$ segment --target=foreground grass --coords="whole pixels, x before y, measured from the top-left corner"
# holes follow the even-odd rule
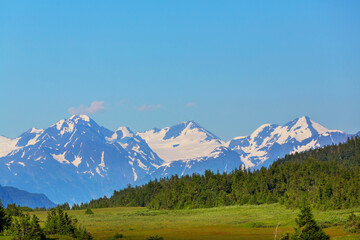
[[[256,239],[262,240],[269,239],[274,239],[274,235],[277,224],[280,223],[278,230],[278,236],[286,232],[291,232],[295,225],[295,219],[300,210],[294,209],[288,209],[278,204],[256,206],[252,205],[223,207],[207,209],[177,210],[149,210],[145,208],[124,207],[118,208],[92,209],[95,215],[85,215],[85,210],[73,211],[68,211],[69,215],[77,218],[81,224],[91,232],[95,239],[111,239],[117,233],[123,234],[125,239],[145,239],[149,236],[154,235],[158,235],[163,236],[165,240],[172,239],[247,239],[251,240]],[[352,234],[343,231],[342,226],[352,210],[356,213],[360,213],[360,209],[328,211],[324,212],[320,211],[313,211],[316,220],[334,240],[345,240],[360,239],[360,235]],[[35,212],[43,225],[46,218],[46,212]],[[56,239],[70,239],[53,236]]]

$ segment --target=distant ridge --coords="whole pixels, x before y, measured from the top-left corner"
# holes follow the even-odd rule
[[[32,208],[41,207],[49,208],[56,207],[56,204],[49,200],[46,196],[47,195],[36,193],[30,193],[26,191],[21,190],[17,188],[13,187],[6,186],[4,187],[0,185],[0,198],[1,202],[5,208],[8,204],[12,204],[15,203],[16,205],[25,206]]]

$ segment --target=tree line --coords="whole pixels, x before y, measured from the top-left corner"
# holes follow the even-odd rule
[[[124,206],[139,206],[154,209],[173,209],[206,208],[220,206],[250,204],[280,203],[289,207],[300,207],[306,199],[313,208],[324,210],[329,209],[339,209],[356,207],[360,206],[360,137],[355,137],[350,139],[345,143],[288,155],[274,162],[270,167],[252,171],[248,169],[236,169],[230,173],[215,173],[208,170],[203,174],[193,174],[180,177],[176,175],[164,178],[152,180],[141,186],[129,186],[124,189],[114,192],[110,198],[105,197],[93,200],[88,203],[74,204],[72,209],[98,208]]]

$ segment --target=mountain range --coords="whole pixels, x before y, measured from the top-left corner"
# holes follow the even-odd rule
[[[142,132],[134,133],[127,127],[120,127],[115,132],[99,125],[86,115],[75,115],[67,119],[61,120],[46,129],[31,129],[14,139],[0,137],[0,185],[17,187],[30,192],[41,192],[57,203],[67,202],[73,203],[85,202],[105,195],[109,195],[116,189],[125,188],[128,184],[135,185],[145,184],[148,180],[169,176],[175,174],[180,175],[196,173],[202,173],[208,169],[214,171],[229,172],[236,168],[242,167],[256,169],[269,166],[272,162],[284,155],[346,141],[351,135],[338,130],[330,130],[306,117],[300,117],[282,126],[274,124],[264,124],[254,131],[250,136],[236,137],[226,142],[193,121],[185,122],[174,126],[161,129],[156,128]]]
[[[20,190],[16,188],[12,187],[2,187],[0,184],[0,194],[1,204],[6,207],[8,204],[12,204],[15,203],[16,205],[25,206],[32,208],[41,207],[49,208],[56,207],[56,204],[50,201],[44,194],[34,193],[30,193],[26,191]]]

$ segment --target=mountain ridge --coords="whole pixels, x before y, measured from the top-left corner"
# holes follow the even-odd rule
[[[136,185],[141,185],[152,179],[169,176],[175,174],[180,175],[196,173],[202,173],[206,170],[229,172],[236,168],[257,168],[269,166],[273,161],[290,153],[299,152],[309,149],[346,141],[350,135],[338,130],[330,130],[306,117],[297,118],[283,125],[271,124],[263,124],[248,136],[235,137],[227,143],[194,121],[189,121],[161,129],[152,129],[137,133],[125,126],[119,127],[115,132],[97,124],[93,119],[85,115],[74,115],[67,119],[62,119],[45,129],[30,129],[14,139],[0,137],[0,184],[6,186],[10,185],[32,192],[43,192],[51,199],[58,203],[67,201],[71,203],[84,202],[90,199],[110,194],[115,189],[123,188],[129,184]]]
[[[12,204],[14,203],[17,205],[24,206],[32,208],[36,208],[36,207],[40,208],[42,207],[49,208],[56,207],[56,204],[49,200],[46,195],[38,193],[31,193],[14,187],[6,186],[1,186],[0,184],[0,198],[1,202],[5,208],[8,204]]]

